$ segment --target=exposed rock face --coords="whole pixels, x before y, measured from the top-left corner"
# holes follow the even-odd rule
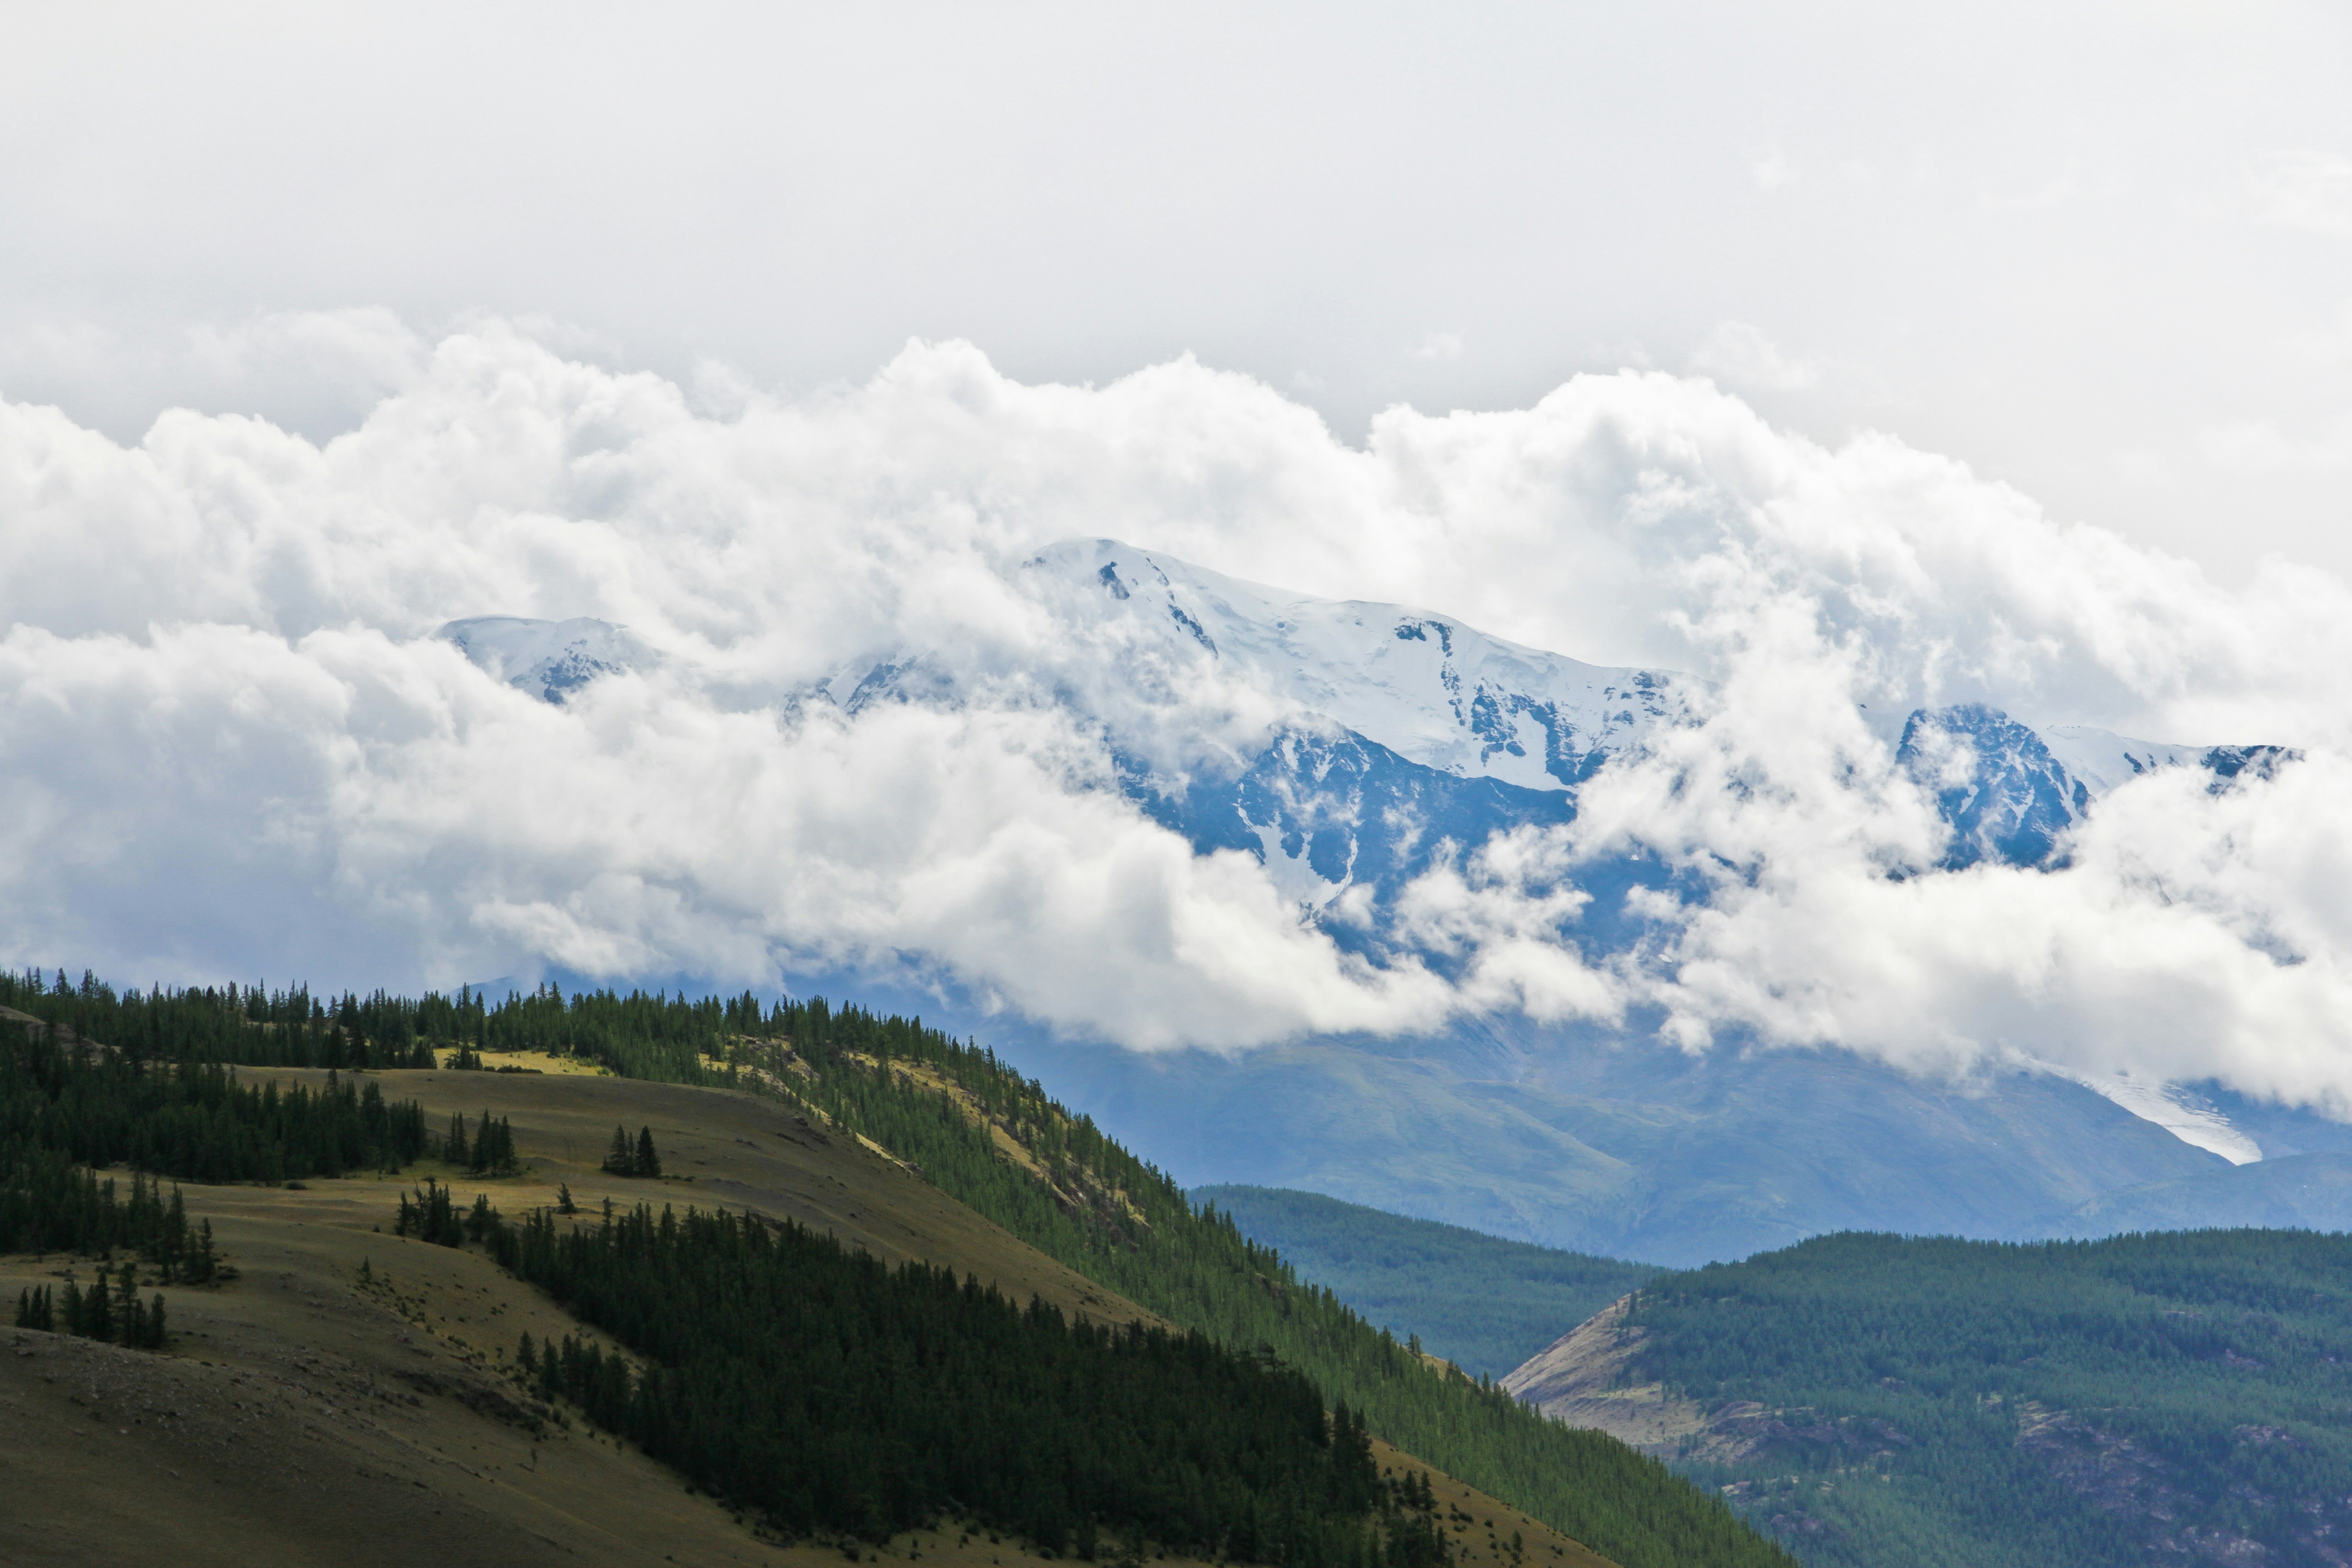
[[[1722,1401],[1707,1405],[1678,1395],[1645,1374],[1638,1354],[1649,1331],[1625,1323],[1633,1298],[1621,1299],[1505,1376],[1504,1390],[1571,1426],[1600,1430],[1661,1458],[1733,1465],[1778,1450],[1839,1450],[1842,1462],[1859,1461],[1874,1453],[1914,1446],[1911,1436],[1885,1420],[1826,1419],[1810,1409],[1773,1409],[1751,1401]]]
[[[1631,1296],[1612,1304],[1505,1376],[1504,1390],[1568,1425],[1602,1431],[1652,1453],[1678,1451],[1684,1440],[1708,1430],[1708,1415],[1698,1404],[1670,1395],[1660,1384],[1633,1382],[1635,1354],[1648,1331],[1625,1324]]]

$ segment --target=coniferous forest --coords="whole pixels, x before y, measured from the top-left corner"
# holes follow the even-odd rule
[[[2129,1235],[2099,1241],[2012,1244],[1853,1234],[1825,1237],[1741,1261],[1659,1277],[1638,1294],[1627,1323],[1643,1333],[1633,1378],[1659,1380],[1707,1407],[1748,1412],[1692,1439],[1693,1473],[1803,1540],[1806,1558],[1822,1564],[2115,1568],[2158,1560],[2335,1564],[2352,1518],[2352,1237],[2273,1229]]]
[[[761,1510],[793,1534],[824,1528],[877,1540],[950,1513],[1016,1533],[1051,1552],[1108,1552],[1114,1537],[1194,1555],[1316,1567],[1431,1562],[1435,1532],[1410,1526],[1411,1499],[1378,1474],[1362,1425],[1343,1405],[1329,1417],[1314,1385],[1297,1371],[1190,1333],[1070,1321],[1038,1301],[1024,1307],[971,1279],[915,1263],[893,1268],[787,1222],[776,1229],[753,1217],[642,1208],[599,1224],[569,1226],[542,1212],[488,1231],[489,1249],[505,1265],[646,1359],[643,1371],[574,1341],[521,1352],[526,1375],[724,1498]]]
[[[1313,1193],[1240,1185],[1195,1188],[1191,1195],[1232,1215],[1244,1234],[1273,1247],[1375,1322],[1389,1323],[1473,1373],[1503,1377],[1575,1325],[1661,1272],[1651,1266],[1514,1241],[1448,1224],[1406,1217]]]
[[[84,1167],[127,1164],[142,1170],[211,1184],[337,1176],[355,1169],[397,1169],[422,1156],[429,1142],[421,1109],[415,1101],[389,1102],[377,1084],[330,1083],[321,1089],[240,1086],[230,1070],[204,1061],[143,1059],[91,1049],[84,1036],[67,1045],[54,1029],[0,1029],[0,1159],[16,1168],[15,1150],[44,1150]]]

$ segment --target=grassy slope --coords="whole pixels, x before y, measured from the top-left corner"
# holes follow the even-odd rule
[[[175,1348],[157,1356],[25,1331],[0,1331],[0,1423],[12,1436],[8,1486],[0,1488],[0,1560],[14,1563],[403,1563],[417,1561],[839,1564],[837,1551],[764,1542],[662,1468],[574,1424],[530,1430],[529,1405],[499,1373],[521,1332],[556,1338],[578,1326],[482,1257],[383,1235],[403,1183],[370,1177],[312,1183],[306,1190],[185,1187],[192,1214],[211,1218],[241,1276],[218,1290],[168,1289]],[[454,1179],[510,1213],[553,1200],[559,1181],[590,1211],[605,1198],[745,1208],[826,1228],[888,1260],[920,1258],[1103,1320],[1151,1315],[983,1220],[895,1161],[765,1098],[602,1077],[440,1072],[376,1074],[392,1098],[416,1097],[435,1117],[488,1110],[511,1118],[526,1173],[505,1180]],[[1442,1474],[1436,1489],[1471,1520],[1458,1538],[1468,1568],[1607,1568],[1604,1559]],[[652,1126],[673,1177],[656,1183],[606,1177],[595,1170],[614,1123]],[[997,1568],[1033,1561],[1010,1545],[949,1536],[897,1540],[886,1554],[957,1568]],[[0,1292],[62,1279],[66,1259],[0,1258]],[[245,1068],[247,1079],[318,1081],[322,1072]],[[1384,1446],[1384,1465],[1424,1468]],[[1528,1543],[1521,1558],[1507,1556],[1514,1531]]]
[[[1654,1267],[1511,1241],[1455,1226],[1410,1218],[1312,1193],[1249,1186],[1194,1188],[1191,1195],[1230,1215],[1245,1237],[1277,1250],[1303,1275],[1330,1288],[1339,1300],[1398,1335],[1417,1334],[1425,1352],[1452,1361],[1472,1374],[1501,1377],[1559,1335],[1659,1272]]]

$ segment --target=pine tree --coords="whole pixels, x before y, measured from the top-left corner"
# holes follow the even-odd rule
[[[649,1126],[642,1127],[636,1146],[635,1163],[636,1174],[642,1177],[657,1178],[662,1174],[660,1163]]]
[[[165,1282],[172,1282],[177,1278],[188,1249],[188,1226],[183,1194],[175,1184],[170,1201],[157,1248],[157,1258],[162,1276]]]
[[[444,1159],[452,1165],[464,1165],[469,1163],[469,1152],[465,1119],[461,1112],[453,1112],[449,1131],[445,1141]]]
[[[81,1326],[79,1331],[84,1337],[109,1342],[114,1337],[115,1317],[106,1273],[102,1268],[98,1271],[92,1289],[83,1298]]]
[[[614,1140],[602,1167],[605,1173],[625,1176],[636,1173],[636,1162],[624,1127],[616,1123]]]

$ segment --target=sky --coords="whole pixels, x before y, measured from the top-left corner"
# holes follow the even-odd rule
[[[2352,174],[2342,25],[2321,12],[2082,7],[1895,25],[1882,10],[1080,11],[368,10],[315,7],[32,13],[2,71],[0,242],[0,956],[147,979],[444,986],[549,965],[615,978],[693,972],[723,984],[908,963],[1075,1036],[1149,1049],[1442,1028],[1468,1015],[1663,1024],[1665,1045],[1837,1043],[1931,1071],[2028,1057],[2075,1070],[2200,1078],[2352,1113],[2352,833],[2337,805],[2352,784],[2352,552],[2338,524],[2352,440]],[[1249,856],[1195,854],[1118,791],[1116,747],[1145,731],[1231,752],[1289,716],[1275,694],[1207,663],[1158,663],[1022,569],[1039,549],[1102,534],[1294,593],[1413,605],[1541,649],[1694,676],[1702,720],[1590,783],[1568,828],[1460,848],[1400,904],[1438,964],[1370,964],[1307,922]],[[1966,701],[2168,742],[2281,743],[2302,759],[2225,790],[2182,772],[2132,782],[2101,803],[2061,868],[1929,874],[1941,828],[1893,746],[1912,707]],[[625,625],[644,657],[558,707],[502,685],[436,632],[483,614]],[[1708,886],[1642,953],[1597,959],[1572,942],[1580,868],[1626,851],[1664,857]],[[815,682],[917,655],[959,673],[959,700],[846,711],[806,698]]]
[[[57,405],[124,440],[169,405],[261,414],[317,437],[348,427],[413,363],[381,337],[310,313],[383,311],[429,342],[482,315],[527,321],[593,363],[657,371],[712,400],[864,381],[911,338],[971,340],[1019,380],[1100,384],[1185,353],[1279,386],[1360,443],[1377,411],[1523,408],[1575,373],[1643,366],[1711,376],[1783,426],[1823,442],[1879,429],[2021,488],[2063,520],[2095,522],[2241,581],[2265,553],[2352,571],[2352,15],[2324,5],[1127,6],[107,5],[16,8],[0,100],[0,395]]]

